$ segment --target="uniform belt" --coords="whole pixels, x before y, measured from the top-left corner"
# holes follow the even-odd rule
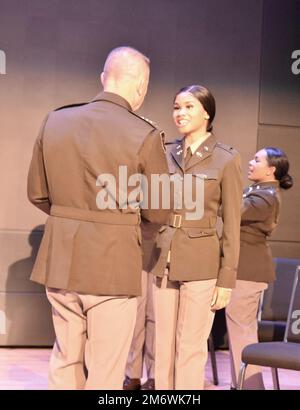
[[[115,225],[138,225],[140,221],[140,213],[115,213],[103,210],[97,211],[82,209],[71,207],[52,205],[51,208],[50,215],[52,216],[84,221]]]
[[[186,228],[192,227],[211,228],[215,228],[216,224],[216,218],[214,217],[202,218],[198,220],[188,220],[184,218],[182,214],[171,213],[168,224],[170,227],[179,228],[183,227]]]

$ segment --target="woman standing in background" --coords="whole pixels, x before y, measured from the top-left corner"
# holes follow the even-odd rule
[[[231,300],[226,309],[226,318],[229,340],[232,379],[231,388],[236,390],[241,360],[241,354],[244,347],[249,344],[258,342],[258,331],[257,316],[261,294],[275,278],[275,272],[270,248],[267,241],[278,222],[281,201],[280,188],[287,189],[292,187],[293,181],[289,173],[289,162],[285,153],[278,148],[267,147],[257,152],[254,157],[249,163],[248,180],[255,182],[244,191],[240,238],[241,244],[236,286],[233,290]],[[259,366],[248,365],[244,385],[244,389],[264,389],[262,374]]]

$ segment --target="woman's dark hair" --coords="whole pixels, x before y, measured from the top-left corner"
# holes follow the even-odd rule
[[[281,149],[274,147],[265,147],[264,149],[267,154],[267,161],[269,166],[275,166],[275,171],[274,176],[279,182],[280,187],[284,189],[288,189],[292,187],[293,183],[292,177],[288,174],[289,168],[289,162],[287,157],[285,153]]]
[[[183,92],[187,92],[192,94],[202,105],[205,110],[208,114],[210,118],[208,120],[207,131],[211,132],[213,128],[212,123],[214,119],[216,111],[216,107],[215,100],[210,90],[200,85],[189,85],[191,86],[186,86],[180,89],[176,94],[174,98],[174,102],[177,96],[177,95]]]

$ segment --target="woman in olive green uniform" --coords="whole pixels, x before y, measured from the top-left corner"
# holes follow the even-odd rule
[[[288,173],[289,163],[285,153],[278,148],[266,147],[256,153],[254,158],[249,163],[248,179],[254,183],[244,190],[241,224],[241,244],[236,286],[232,293],[232,298],[226,309],[226,319],[229,338],[232,380],[232,389],[236,388],[241,360],[241,354],[244,347],[249,344],[258,342],[257,327],[257,313],[262,292],[275,278],[275,273],[271,251],[267,239],[277,225],[280,211],[280,188],[289,189],[293,183]],[[264,387],[261,370],[258,366],[248,366],[244,385],[244,389],[263,389]]]
[[[200,85],[193,85],[180,89],[174,100],[173,119],[182,137],[166,144],[169,171],[174,182],[174,200],[173,213],[168,224],[160,229],[156,246],[156,255],[157,262],[152,272],[156,277],[154,301],[156,328],[155,359],[155,377],[156,389],[204,389],[204,371],[207,358],[207,339],[211,330],[215,310],[225,307],[229,301],[232,287],[234,287],[239,251],[240,216],[242,189],[239,154],[232,148],[218,142],[212,132],[212,124],[215,114],[215,101],[210,91]],[[222,204],[223,240],[221,245],[216,232],[217,213]],[[192,191],[194,197],[187,200]]]

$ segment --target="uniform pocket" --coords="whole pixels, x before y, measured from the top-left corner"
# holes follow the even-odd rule
[[[187,231],[188,237],[191,238],[199,238],[213,236],[216,234],[216,230],[215,229],[197,228],[189,228]]]
[[[209,169],[202,173],[200,173],[200,172],[196,174],[197,173],[193,173],[193,176],[206,180],[217,180],[219,175],[219,170],[217,169]]]

